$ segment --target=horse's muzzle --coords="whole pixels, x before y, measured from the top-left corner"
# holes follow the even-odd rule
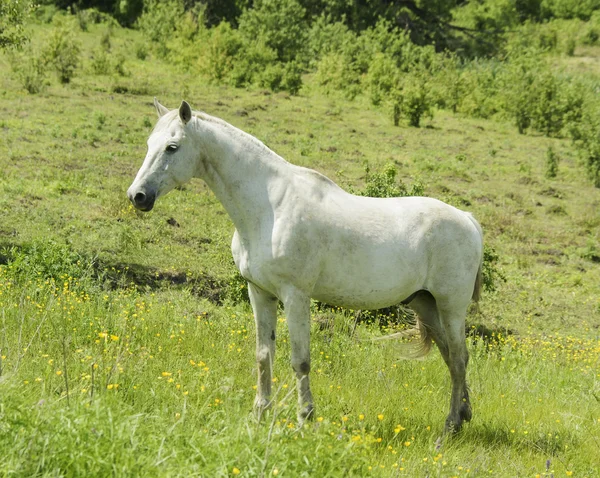
[[[136,209],[146,212],[151,210],[153,208],[156,198],[156,193],[152,192],[137,190],[139,191],[128,191],[128,196],[130,200]]]

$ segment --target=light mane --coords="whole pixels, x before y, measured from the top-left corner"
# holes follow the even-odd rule
[[[204,121],[219,125],[220,126],[227,130],[229,135],[251,143],[258,148],[263,150],[283,161],[288,162],[272,150],[261,141],[250,134],[245,132],[225,121],[217,117],[212,116],[200,111],[194,111],[193,115]]]

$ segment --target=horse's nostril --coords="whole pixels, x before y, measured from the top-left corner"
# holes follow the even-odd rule
[[[137,204],[143,203],[146,199],[146,197],[145,193],[141,192],[139,192],[135,194],[134,198],[134,202]]]

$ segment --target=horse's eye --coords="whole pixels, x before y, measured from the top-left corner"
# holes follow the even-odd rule
[[[177,151],[178,147],[178,146],[174,144],[170,144],[166,147],[166,151],[170,153]]]

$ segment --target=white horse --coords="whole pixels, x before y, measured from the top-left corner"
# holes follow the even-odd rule
[[[157,198],[195,177],[203,179],[225,207],[236,228],[232,243],[233,259],[246,281],[257,327],[256,350],[258,381],[255,408],[260,414],[270,403],[278,299],[283,303],[290,335],[292,368],[296,373],[300,421],[314,414],[313,399],[309,384],[310,360],[310,298],[331,304],[354,308],[375,309],[407,302],[417,313],[423,354],[435,341],[450,371],[452,391],[446,429],[458,432],[463,422],[472,419],[466,379],[468,354],[465,342],[465,317],[470,300],[479,298],[483,243],[481,227],[471,215],[432,198],[414,197],[381,199],[355,196],[346,192],[319,172],[290,164],[252,136],[217,118],[195,111],[184,100],[178,110],[170,111],[154,100],[159,119],[148,140],[148,151],[142,166],[128,191],[128,197],[137,209],[150,212]]]

